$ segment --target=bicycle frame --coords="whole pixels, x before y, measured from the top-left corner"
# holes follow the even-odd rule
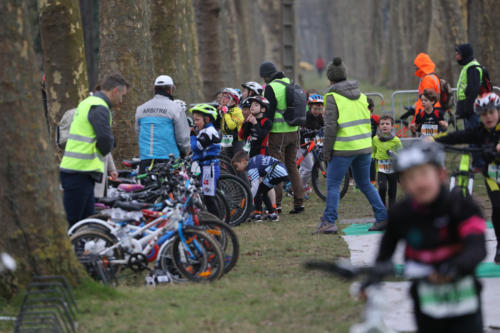
[[[462,154],[461,159],[458,170],[451,175],[450,180],[450,191],[454,189],[457,186],[461,188],[463,196],[472,195],[473,191],[474,175],[470,168],[470,158],[469,154]]]

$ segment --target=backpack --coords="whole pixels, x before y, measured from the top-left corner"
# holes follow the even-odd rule
[[[482,80],[480,88],[479,95],[481,95],[488,92],[492,92],[493,85],[490,78],[489,74],[487,70],[484,66],[480,65],[474,65],[470,67],[482,68]]]
[[[298,85],[292,82],[289,84],[283,81],[277,80],[275,81],[285,85],[286,89],[285,93],[286,95],[286,100],[287,108],[284,112],[283,116],[285,121],[291,126],[300,126],[304,124],[306,120],[306,111],[307,99],[305,94],[302,88]]]
[[[76,108],[72,108],[74,109],[67,110],[63,115],[56,129],[56,142],[58,146],[62,149],[63,149],[68,139],[70,129],[73,119]]]
[[[437,77],[439,81],[440,87],[440,92],[439,101],[441,105],[443,110],[448,111],[446,110],[451,110],[455,105],[455,95],[452,89],[452,86],[445,80],[441,78],[435,73],[432,73],[428,75],[433,75]]]

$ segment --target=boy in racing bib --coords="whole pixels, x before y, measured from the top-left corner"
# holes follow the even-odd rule
[[[446,144],[473,144],[488,149],[489,146],[490,151],[485,150],[482,157],[486,163],[480,171],[484,175],[488,195],[492,205],[492,222],[497,240],[497,249],[494,260],[496,264],[500,264],[500,244],[498,241],[500,238],[500,148],[500,97],[494,93],[485,93],[476,99],[474,105],[474,112],[480,116],[481,123],[476,127],[451,133],[447,133],[439,134],[433,138],[435,141]]]
[[[266,156],[267,152],[268,140],[270,131],[272,127],[272,122],[264,115],[269,106],[269,102],[265,97],[257,95],[257,96],[248,97],[245,101],[250,103],[250,114],[245,121],[239,133],[239,138],[242,140],[248,140],[250,143],[250,149],[249,153],[251,157],[261,154]]]
[[[424,108],[424,109],[417,114],[415,118],[415,123],[410,124],[410,128],[417,131],[420,136],[429,136],[436,135],[440,132],[446,131],[448,127],[448,123],[444,120],[443,113],[439,111],[441,110],[433,106],[438,102],[438,96],[433,90],[429,89],[425,89],[423,93],[420,95],[420,99]]]
[[[394,171],[392,157],[389,156],[390,152],[394,153],[403,147],[399,138],[393,134],[394,119],[389,115],[382,115],[379,121],[379,128],[376,135],[373,139],[373,156],[376,161],[378,168],[378,188],[379,194],[384,204],[388,207],[392,207],[395,203],[397,191],[397,185],[398,177],[396,172]],[[386,203],[386,193],[388,193],[388,206]]]
[[[445,153],[438,144],[426,142],[419,142],[399,153],[394,165],[395,171],[399,172],[401,185],[408,197],[390,209],[387,227],[382,239],[376,261],[380,263],[390,260],[400,239],[405,241],[405,276],[414,279],[410,291],[414,304],[414,311],[418,332],[439,332],[468,333],[483,332],[480,298],[480,285],[474,274],[475,268],[486,255],[485,240],[485,222],[479,208],[472,200],[464,198],[459,191],[449,192],[446,185],[447,175],[444,167]]]
[[[194,128],[191,133],[191,147],[193,154],[192,160],[199,162],[201,170],[202,188],[202,192],[208,211],[216,215],[218,213],[216,209],[217,205],[215,197],[217,182],[220,172],[219,162],[220,144],[221,140],[219,135],[213,124],[217,117],[217,110],[213,107],[207,104],[198,104],[189,110],[193,115]]]
[[[244,119],[242,111],[238,106],[240,99],[238,91],[232,88],[225,88],[222,90],[221,103],[218,109],[219,109],[219,114],[221,118],[221,129],[222,135],[221,145],[223,154],[227,156],[230,160],[236,152],[243,150],[245,142],[239,140],[238,133],[243,123]]]
[[[288,182],[288,174],[285,165],[278,160],[270,156],[262,155],[257,155],[251,158],[244,152],[239,152],[232,158],[232,163],[236,170],[241,172],[248,169],[248,174],[251,184],[252,193],[254,200],[255,211],[251,218],[255,222],[262,222],[262,202],[263,200],[268,211],[267,219],[275,222],[279,221],[279,217],[268,196],[268,192],[282,182]]]

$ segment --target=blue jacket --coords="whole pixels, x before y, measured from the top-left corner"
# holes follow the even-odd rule
[[[191,135],[191,147],[193,154],[193,161],[199,161],[201,166],[210,164],[218,162],[218,157],[220,153],[221,147],[220,142],[222,141],[218,132],[215,128],[212,123],[208,123],[197,135]]]
[[[189,133],[190,132],[185,113],[181,110],[179,106],[168,97],[157,94],[153,98],[137,108],[135,119],[136,119],[135,126],[139,141],[140,160],[153,159],[167,159],[170,153],[179,158],[180,153],[187,154],[190,148]]]

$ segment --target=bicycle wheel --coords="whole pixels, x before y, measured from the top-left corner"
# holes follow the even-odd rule
[[[217,189],[216,192],[216,198],[218,206],[218,211],[221,213],[217,217],[222,221],[229,223],[230,219],[230,208],[229,204],[221,190]]]
[[[178,282],[184,282],[188,280],[183,277],[179,270],[175,266],[173,259],[173,255],[172,250],[173,239],[169,239],[167,244],[158,255],[157,262],[161,270],[168,272],[173,281]]]
[[[227,224],[219,220],[212,218],[205,217],[205,218],[198,216],[199,223],[201,228],[209,234],[213,236],[219,243],[223,252],[224,258],[224,274],[227,274],[236,264],[239,258],[239,241],[237,236],[233,229]]]
[[[87,264],[91,260],[85,260],[93,255],[98,255],[106,258],[107,261],[118,260],[123,259],[123,254],[118,246],[112,250],[106,251],[103,255],[101,251],[117,243],[117,239],[112,234],[105,232],[101,229],[97,229],[90,227],[79,229],[79,230],[70,237],[70,241],[73,247],[75,254],[86,270],[91,277],[96,280],[100,280],[100,275],[92,265]],[[118,265],[112,265],[111,269],[115,274],[122,268]]]
[[[314,163],[311,175],[311,180],[314,191],[318,197],[325,201],[326,201],[327,187],[326,181],[327,173],[327,169],[328,163],[322,160],[318,160]],[[347,172],[342,183],[340,187],[340,194],[339,198],[342,199],[348,191],[350,178],[349,172]]]
[[[217,183],[217,188],[221,190],[228,203],[230,208],[230,213],[229,224],[233,226],[239,225],[247,219],[251,211],[253,201],[250,188],[246,182],[237,176],[226,174],[221,174]]]
[[[236,171],[233,166],[232,167],[231,161],[228,157],[224,155],[220,155],[218,159],[219,159],[219,164],[221,172],[222,174],[222,172],[233,175],[236,175]]]
[[[182,230],[185,242],[182,242],[179,236],[175,236],[172,246],[172,259],[176,268],[184,278],[194,282],[211,281],[220,278],[224,271],[224,256],[219,244],[214,238],[204,231],[194,228],[188,227]]]

